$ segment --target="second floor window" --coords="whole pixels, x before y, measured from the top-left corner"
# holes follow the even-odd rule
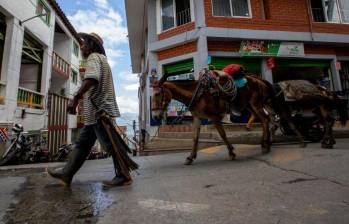
[[[163,31],[191,22],[190,0],[161,0],[161,9],[162,27],[162,31]]]
[[[347,0],[311,0],[311,5],[312,9],[313,19],[316,22],[324,22],[343,23],[349,23],[349,1]]]
[[[50,23],[50,11],[46,4],[45,4],[43,0],[38,0],[37,3],[36,9],[36,13],[37,15],[44,14],[46,14],[40,17],[46,24],[48,24]]]
[[[77,84],[78,79],[78,75],[77,71],[76,71],[73,69],[72,68],[71,75],[72,76],[71,79],[72,83]]]
[[[79,55],[79,46],[74,40],[73,45],[73,52],[76,57],[80,56]]]
[[[212,4],[213,14],[215,16],[236,17],[251,17],[250,10],[250,0],[212,0]]]

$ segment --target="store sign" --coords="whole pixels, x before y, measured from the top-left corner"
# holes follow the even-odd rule
[[[174,75],[176,76],[171,76],[167,78],[168,81],[172,81],[187,80],[195,80],[195,78],[194,73],[183,73],[185,74]]]
[[[305,55],[304,52],[304,47],[303,43],[293,42],[268,41],[250,40],[252,41],[243,41],[241,42],[240,53],[242,56],[271,56],[275,57],[280,56],[289,56],[287,57],[294,56],[301,57]]]

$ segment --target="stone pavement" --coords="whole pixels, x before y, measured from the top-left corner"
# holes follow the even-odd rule
[[[183,163],[188,153],[180,153],[135,158],[142,168],[134,175],[134,182],[132,186],[110,189],[103,189],[99,181],[113,177],[111,160],[88,161],[77,175],[70,190],[62,189],[55,180],[47,177],[42,168],[34,169],[4,170],[0,172],[0,181],[2,188],[17,189],[11,192],[7,191],[0,193],[1,201],[6,197],[11,196],[5,200],[13,204],[8,207],[3,219],[3,223],[123,223],[127,224],[138,223],[146,224],[187,223],[230,223],[292,224],[299,223],[326,223],[349,224],[349,139],[339,139],[335,149],[321,149],[319,144],[309,144],[307,148],[298,148],[298,145],[275,145],[269,155],[261,155],[260,147],[253,145],[236,145],[237,160],[229,161],[225,147],[220,146],[201,150],[193,166],[184,166]],[[16,183],[9,183],[10,178],[19,178]]]

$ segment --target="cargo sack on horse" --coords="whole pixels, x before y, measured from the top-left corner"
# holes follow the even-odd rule
[[[321,100],[326,99],[332,100],[333,99],[331,95],[323,88],[319,86],[315,85],[310,82],[306,80],[286,80],[288,81],[283,81],[278,83],[278,84],[283,92],[286,101],[305,101],[309,99],[316,99],[314,98],[323,99]]]

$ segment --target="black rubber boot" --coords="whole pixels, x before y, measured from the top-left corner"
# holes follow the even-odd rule
[[[132,184],[132,179],[131,177],[127,177],[116,175],[112,180],[108,181],[104,181],[102,182],[104,187],[110,188],[113,187],[126,186]]]
[[[48,174],[52,177],[58,179],[62,182],[64,186],[69,187],[73,178],[75,174],[81,167],[85,161],[90,152],[90,150],[86,150],[86,147],[84,150],[76,148],[74,148],[70,154],[67,162],[63,168],[51,169],[47,169]]]

